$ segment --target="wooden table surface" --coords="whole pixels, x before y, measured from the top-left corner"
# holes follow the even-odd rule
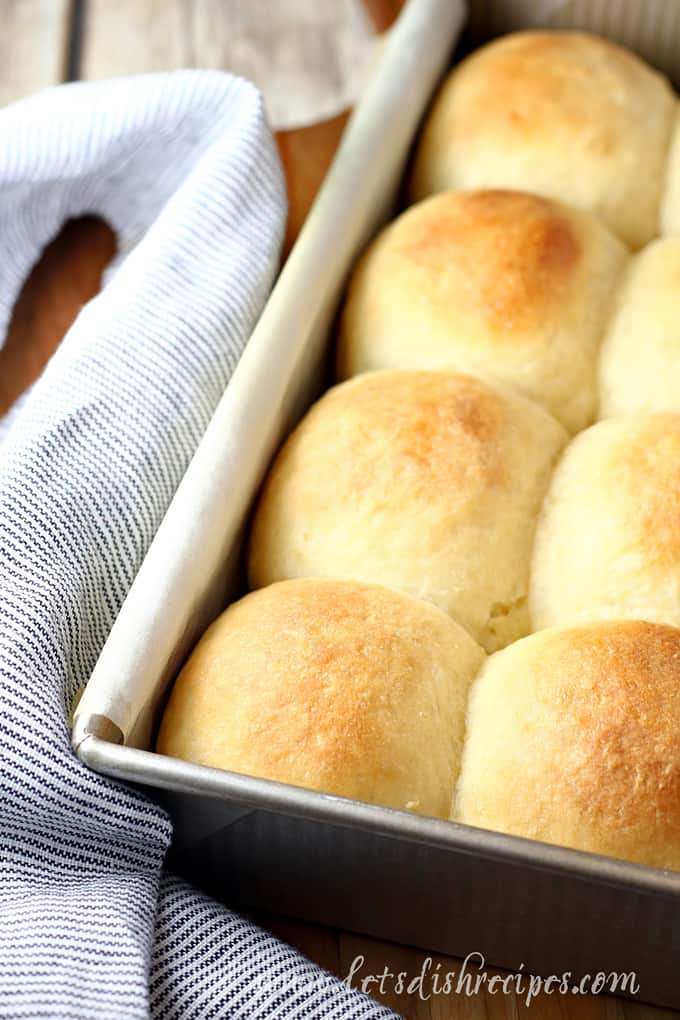
[[[127,0],[0,0],[3,31],[0,35],[0,105],[46,86],[72,78],[126,73],[183,66],[230,67],[234,41],[217,9],[224,0]],[[7,339],[0,352],[0,414],[4,413],[28,384],[35,379],[84,302],[99,290],[102,270],[115,253],[115,239],[108,226],[94,219],[69,224],[49,248],[30,276],[17,303]],[[374,982],[370,992],[409,1020],[508,1020],[528,1014],[548,1020],[651,1020],[678,1014],[610,997],[541,995],[530,1004],[515,994],[437,995],[425,1000],[416,987],[410,994],[396,994],[389,982],[382,991]],[[354,961],[363,958],[354,983],[387,970],[417,978],[428,955],[422,951],[289,920],[269,916],[258,921],[334,973],[346,978]],[[293,242],[333,155],[348,115],[345,111],[329,120],[299,129],[276,132],[291,204],[286,246]],[[377,32],[387,29],[401,5],[401,0],[342,0],[347,4],[362,2]],[[284,0],[290,10],[292,35],[296,33],[295,16],[308,0]],[[432,967],[440,963],[442,970],[457,970],[460,961],[434,956]],[[263,11],[269,0],[248,0]]]

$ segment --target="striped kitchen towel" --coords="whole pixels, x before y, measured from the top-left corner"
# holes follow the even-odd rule
[[[184,71],[105,83],[64,85],[0,111],[0,337],[5,336],[18,291],[41,251],[69,218],[96,213],[116,230],[119,251],[100,295],[84,307],[39,381],[5,422],[0,449],[0,1016],[85,1018],[374,1017],[391,1015],[274,939],[161,870],[172,830],[165,812],[141,795],[88,771],[70,750],[67,715],[74,693],[86,682],[118,610],[265,301],[276,270],[285,214],[285,198],[277,156],[256,90],[244,81],[221,73]]]

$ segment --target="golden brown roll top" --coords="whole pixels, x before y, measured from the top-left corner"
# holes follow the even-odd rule
[[[489,658],[474,684],[470,696],[467,733],[454,817],[464,823],[665,868],[680,868],[680,630],[665,625],[621,621],[542,631]]]
[[[248,557],[249,583],[254,588],[293,577],[334,577],[384,584],[439,606],[467,629],[486,649],[495,649],[528,632],[527,594],[529,560],[536,518],[554,462],[567,437],[561,426],[538,406],[516,394],[500,392],[471,377],[454,373],[378,372],[362,375],[329,391],[310,411],[285,443],[268,476],[255,515]]]
[[[556,469],[538,522],[532,565],[530,607],[533,629],[604,618],[631,618],[680,624],[680,414],[637,415],[608,419],[588,429],[572,441]]]
[[[341,379],[373,369],[457,370],[514,386],[544,406],[572,432],[590,425],[596,412],[596,358],[614,292],[626,259],[625,247],[592,216],[536,196],[509,191],[475,191],[442,193],[411,208],[387,227],[370,246],[353,273],[341,323],[337,367]]]
[[[636,412],[680,411],[680,238],[666,238],[652,243],[632,259],[617,297],[616,308],[600,352],[599,379],[600,400],[599,417],[604,418]]]
[[[484,658],[481,650],[466,633],[437,608],[396,592],[360,583],[306,580],[280,583],[251,594],[231,606],[206,632],[176,682],[161,727],[157,748],[162,753],[199,763],[428,815],[448,817],[460,761],[468,687]]]
[[[542,194],[596,214],[633,249],[642,246],[657,233],[660,202],[677,101],[666,79],[633,54],[604,39],[577,32],[528,31],[505,36],[476,51],[458,66],[446,81],[429,115],[416,155],[411,191],[414,200],[444,190],[486,187],[504,187]]]

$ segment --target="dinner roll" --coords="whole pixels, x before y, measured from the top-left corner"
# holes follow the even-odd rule
[[[680,624],[680,414],[641,415],[604,420],[582,433],[571,442],[555,472],[539,519],[533,556],[530,601],[533,629],[603,618],[634,618]]]
[[[279,583],[249,595],[227,609],[207,631],[177,679],[161,725],[157,751],[199,763],[424,814],[448,818],[460,760],[468,686],[484,658],[481,650],[464,630],[433,606],[381,587],[351,582],[303,580]]]
[[[668,159],[665,186],[663,194],[660,217],[660,234],[665,235],[680,235],[680,111],[675,118],[669,155]]]
[[[309,412],[284,445],[271,470],[257,508],[251,535],[248,564],[250,586],[255,588],[292,577],[337,577],[380,583],[434,603],[460,622],[486,649],[494,649],[528,632],[527,594],[529,559],[536,517],[555,460],[567,436],[562,428],[547,412],[519,395],[501,393],[471,377],[450,373],[375,372],[360,376],[328,391]]]
[[[590,215],[533,195],[503,190],[441,193],[409,209],[379,235],[360,261],[352,277],[341,324],[337,369],[341,379],[376,368],[455,369],[512,385],[539,402],[573,432],[590,425],[596,412],[596,357],[615,286],[627,257],[624,246]]]
[[[617,307],[601,351],[600,362],[600,418],[640,411],[680,411],[680,237],[657,240],[634,258],[618,296]]]
[[[489,659],[472,688],[469,704],[467,733],[454,815],[456,821],[659,867],[680,869],[680,631],[673,627],[637,621],[615,621],[564,629],[551,629],[522,640]]]
[[[461,63],[445,82],[428,119],[416,155],[411,189],[414,200],[439,191],[480,187],[509,187],[553,197],[596,214],[631,247],[640,247],[656,234],[660,200],[674,115],[678,105],[667,80],[632,53],[604,39],[578,32],[527,31],[503,37],[478,50]]]

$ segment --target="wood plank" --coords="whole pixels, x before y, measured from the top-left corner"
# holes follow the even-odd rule
[[[460,993],[444,994],[446,971],[453,971],[452,986],[457,983],[461,965],[458,959],[401,946],[353,934],[339,932],[340,968],[336,973],[345,979],[354,965],[357,969],[353,986],[360,988],[362,979],[369,978],[369,983],[365,991],[409,1020],[546,1020],[669,1020],[679,1015],[675,1012],[608,996],[560,994],[541,992],[528,1003],[526,994],[502,993],[500,982],[509,973],[492,967],[484,967],[482,972],[486,977],[476,994],[467,994],[463,983]],[[370,978],[385,974],[385,967],[391,976],[405,971],[404,990],[397,995],[395,977],[388,977],[381,985]],[[427,960],[431,961],[427,967],[422,983],[417,982]],[[495,991],[490,991],[488,981],[497,975]],[[434,983],[433,974],[438,974],[438,985]],[[480,973],[469,967],[470,974]],[[434,994],[435,988],[440,989],[440,994]]]
[[[72,7],[71,0],[1,0],[2,28],[0,35],[0,105],[4,105],[33,92],[65,80]]]
[[[82,37],[79,76],[84,79],[98,79],[127,74],[136,74],[187,66],[190,50],[188,43],[189,16],[188,7],[183,0],[86,0]]]
[[[349,116],[349,110],[329,120],[303,128],[275,133],[286,180],[288,199],[288,216],[283,254],[287,254],[300,231],[319,188],[331,163]]]
[[[377,32],[382,33],[391,27],[404,6],[405,0],[363,0],[363,5],[367,13],[371,19],[375,27]]]
[[[99,292],[104,267],[112,260],[116,246],[115,238],[110,228],[100,220],[89,217],[68,223],[60,234],[47,248],[28,278],[17,301],[4,345],[0,349],[0,418],[8,410],[16,399],[39,375],[83,305]]]
[[[340,955],[344,975],[356,972],[353,986],[365,991],[409,1020],[443,1020],[447,1018],[464,1018],[468,1020],[517,1020],[517,1005],[514,995],[491,994],[482,989],[475,995],[473,982],[470,986],[472,994],[465,994],[466,983],[461,984],[462,992],[456,995],[455,989],[462,961],[441,955],[343,932],[340,936]],[[453,974],[451,981],[452,990],[447,993],[446,980],[449,973]],[[505,975],[491,968],[484,968],[489,977],[495,974]],[[383,975],[383,983],[376,983],[371,979]],[[475,972],[471,970],[471,982],[476,977]]]
[[[284,942],[296,948],[310,959],[335,975],[340,974],[341,968],[338,933],[333,929],[287,918],[258,915],[254,920]]]
[[[526,993],[502,992],[500,982],[509,973],[493,967],[483,967],[485,981],[476,993],[473,985],[462,983],[460,992],[445,993],[446,973],[453,970],[452,984],[455,988],[461,965],[460,960],[355,934],[281,918],[259,915],[255,921],[345,981],[352,972],[352,987],[366,992],[408,1020],[567,1020],[671,1020],[679,1015],[675,1012],[608,996],[585,995],[576,996],[542,992],[527,1002]],[[497,975],[496,991],[489,991],[488,981]],[[477,972],[471,966],[468,971],[473,981]],[[403,977],[402,988],[398,987],[400,971]]]
[[[198,67],[230,70],[255,82],[264,95],[271,122],[277,128],[290,128],[332,118],[356,100],[372,50],[375,33],[374,22],[359,0],[334,0],[320,4],[302,0],[272,3],[267,0],[195,0],[188,4],[183,0],[88,0],[83,29],[81,77],[91,79],[183,67]],[[374,13],[375,22],[384,25],[396,0],[378,0]]]

